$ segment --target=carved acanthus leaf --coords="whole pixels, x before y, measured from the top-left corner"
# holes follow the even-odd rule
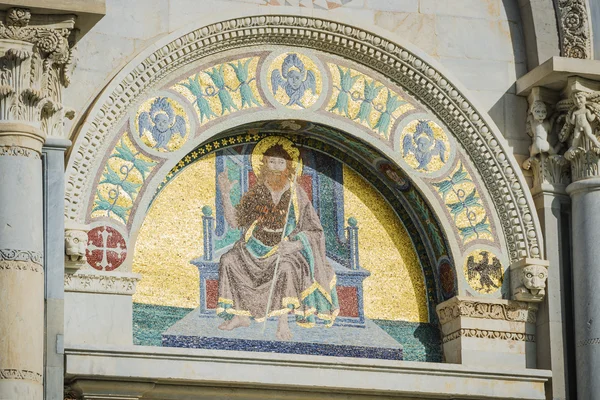
[[[74,16],[44,16],[44,18],[33,18],[30,9],[20,8],[12,8],[4,13],[4,21],[0,21],[0,41],[7,40],[1,44],[11,47],[1,49],[0,68],[0,120],[15,120],[31,122],[37,125],[41,120],[44,135],[49,136],[62,136],[62,128],[64,115],[61,96],[61,86],[69,85],[74,63],[74,56],[69,42],[69,38],[74,27]],[[48,101],[54,102],[48,107]]]

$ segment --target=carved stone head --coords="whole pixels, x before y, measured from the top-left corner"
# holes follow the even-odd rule
[[[522,268],[522,282],[525,287],[534,295],[543,294],[545,293],[546,282],[548,274],[547,270],[545,267],[538,265],[530,265]]]
[[[73,221],[67,220],[65,223],[65,271],[68,273],[74,273],[79,269],[85,265],[87,261],[86,257],[86,253],[88,241],[88,232],[90,228],[89,225],[80,224]]]
[[[582,108],[586,106],[587,100],[586,94],[583,92],[578,92],[573,95],[573,101],[577,108]]]
[[[78,230],[69,230],[69,229],[65,231],[65,251],[67,256],[71,261],[78,262],[82,262],[82,263],[86,261],[86,253],[88,237],[86,231]]]
[[[514,300],[529,302],[541,302],[545,295],[546,283],[548,275],[548,265],[547,261],[535,259],[523,259],[521,262],[511,265],[511,284],[512,296]]]
[[[548,113],[546,104],[543,101],[539,100],[535,100],[530,108],[530,112],[535,119],[536,120],[540,122],[543,122],[547,117]]]

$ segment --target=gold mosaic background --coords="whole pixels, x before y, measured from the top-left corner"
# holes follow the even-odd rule
[[[133,298],[134,302],[181,307],[196,308],[199,302],[198,271],[188,261],[202,254],[202,232],[201,207],[208,204],[214,207],[215,197],[215,156],[212,154],[189,166],[166,186],[154,202],[140,230],[135,249],[133,271],[143,275]],[[418,260],[409,237],[391,208],[371,185],[349,168],[344,167],[344,190],[346,218],[353,216],[359,221],[360,264],[373,275],[364,281],[365,299],[364,305],[366,317],[374,319],[403,320],[413,322],[428,322],[424,281]]]

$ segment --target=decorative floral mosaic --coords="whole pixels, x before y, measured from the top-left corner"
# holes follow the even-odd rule
[[[355,121],[368,128],[385,139],[389,139],[395,122],[408,111],[414,110],[414,106],[409,103],[398,94],[380,82],[370,78],[364,74],[350,68],[346,68],[333,64],[328,64],[333,80],[333,88],[331,100],[327,106],[328,111]]]
[[[175,85],[173,89],[181,93],[192,103],[197,114],[201,126],[211,120],[227,115],[246,108],[260,107],[264,104],[257,88],[256,80],[258,57],[251,57],[215,65],[198,72]]]
[[[118,143],[109,157],[104,169],[95,194],[91,216],[92,218],[101,217],[109,217],[126,225],[137,196],[147,177],[157,163],[147,156],[136,150],[129,137],[126,133]]]
[[[455,169],[446,179],[432,183],[441,197],[448,210],[464,244],[477,239],[482,239],[493,241],[493,237],[486,209],[471,176],[460,161]]]

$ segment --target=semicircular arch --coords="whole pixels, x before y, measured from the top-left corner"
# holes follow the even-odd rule
[[[75,140],[67,167],[66,217],[81,222],[91,222],[99,182],[105,179],[108,162],[123,140],[124,132],[140,130],[139,114],[143,112],[152,113],[151,109],[159,98],[170,98],[173,115],[186,108],[195,118],[182,122],[190,139],[179,147],[162,152],[156,149],[141,151],[147,169],[156,156],[162,168],[147,172],[149,178],[156,174],[157,179],[147,179],[143,172],[141,186],[148,184],[147,190],[152,192],[186,152],[226,130],[245,123],[272,120],[306,119],[317,123],[334,125],[337,129],[369,144],[416,177],[415,183],[442,224],[458,265],[474,250],[490,250],[486,243],[460,244],[462,232],[478,234],[475,225],[497,225],[495,246],[507,264],[525,257],[539,258],[542,253],[540,227],[523,177],[501,134],[485,114],[479,112],[460,87],[433,61],[414,48],[347,24],[312,17],[283,15],[259,15],[230,19],[172,35],[134,59],[109,85],[91,109]],[[321,74],[312,93],[318,92],[316,86],[321,85],[322,96],[311,104],[283,104],[273,93],[273,69],[268,67],[277,61],[281,71],[283,59],[275,60],[277,55],[294,53],[294,49],[306,56],[305,60],[315,60],[314,69]],[[428,118],[430,130],[436,125],[447,137],[448,157],[439,173],[424,174],[414,148],[409,152],[410,162],[406,157],[406,146],[402,141],[410,133],[417,145],[416,129],[419,122]],[[255,95],[256,109],[244,113],[244,100],[251,110],[254,104],[240,92],[235,99],[219,93],[230,90],[212,78],[228,64],[235,72],[251,58],[256,65],[254,86],[246,92]],[[212,81],[214,91],[203,94],[220,103],[222,119],[214,123],[198,96],[190,99],[191,89],[187,92],[172,90],[184,74],[194,80],[193,70],[204,72]],[[474,194],[480,199],[485,216],[475,216],[470,226],[457,226],[456,209],[464,209],[467,194]],[[380,113],[363,124],[359,117],[369,84],[372,91],[379,86],[379,108],[370,111]],[[385,124],[388,103],[393,99],[397,111],[401,100],[414,107],[413,118],[395,115]],[[453,185],[452,177],[465,175],[474,186],[453,189],[457,201],[446,201],[447,193],[439,188]],[[338,102],[343,92],[357,103],[354,118]],[[355,98],[356,89],[346,81],[363,75],[360,97]],[[143,103],[146,107],[130,121],[127,112]],[[132,147],[144,148],[136,133],[128,139]],[[126,221],[115,228],[127,237],[131,226]],[[251,78],[236,75],[239,85],[236,90],[245,84],[249,89]],[[226,111],[228,100],[232,105]]]

